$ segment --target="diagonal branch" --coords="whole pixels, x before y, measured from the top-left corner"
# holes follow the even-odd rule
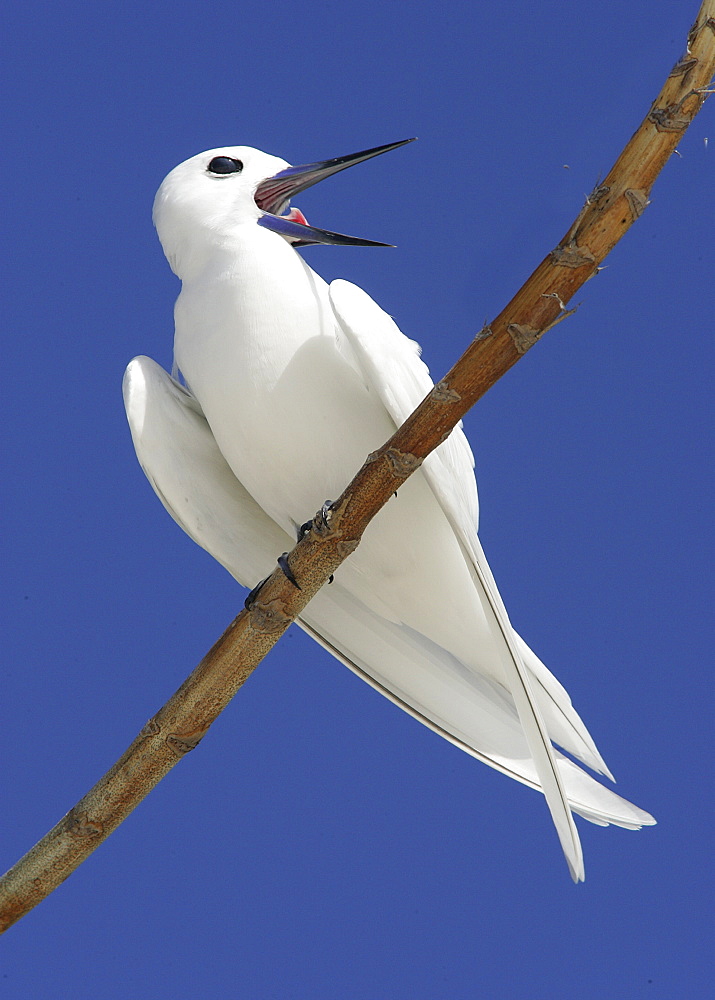
[[[431,451],[441,443],[470,407],[553,326],[569,314],[565,306],[645,209],[652,184],[706,98],[715,68],[715,0],[704,0],[689,35],[685,55],[675,64],[654,104],[605,179],[592,193],[571,227],[495,320],[479,332],[463,356],[386,444],[372,454],[334,506],[325,523],[317,514],[311,531],[294,548],[287,560],[302,589],[297,590],[280,570],[273,573],[250,608],[239,615],[180,688],[142,730],[124,754],[75,807],[0,880],[0,931],[5,930],[58,886],[116,828],[183,755],[194,748],[246,679],[338,566],[356,547],[370,520]]]

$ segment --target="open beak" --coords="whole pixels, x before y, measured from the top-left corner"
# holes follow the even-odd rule
[[[291,198],[329,176],[356,164],[415,140],[407,139],[345,156],[309,164],[289,167],[260,182],[254,195],[256,203],[263,213],[258,224],[291,240],[294,247],[319,243],[337,245],[370,246],[391,246],[387,244],[348,236],[313,227],[305,223],[299,210],[293,209],[289,214],[285,214]]]

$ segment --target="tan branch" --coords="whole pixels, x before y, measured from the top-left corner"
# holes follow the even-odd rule
[[[566,305],[646,207],[653,182],[705,100],[715,68],[715,0],[704,0],[691,32],[684,57],[674,67],[653,106],[603,182],[593,191],[572,226],[496,319],[478,334],[461,359],[388,442],[372,454],[336,504],[326,527],[317,515],[310,533],[290,552],[289,563],[302,589],[297,590],[280,570],[273,573],[249,611],[241,613],[175,694],[145,726],[121,758],[75,807],[0,880],[0,930],[5,930],[58,886],[124,819],[173,766],[196,745],[245,680],[327,579],[356,547],[370,520],[475,402],[552,326],[566,316]]]

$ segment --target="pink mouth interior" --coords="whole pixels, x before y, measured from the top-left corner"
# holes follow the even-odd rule
[[[289,212],[281,217],[300,224],[307,226],[309,223],[299,208],[291,207]]]

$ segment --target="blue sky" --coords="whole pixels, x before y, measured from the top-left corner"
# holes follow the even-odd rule
[[[656,815],[659,826],[636,833],[581,824],[588,881],[572,885],[541,797],[476,763],[402,714],[293,628],[200,744],[77,873],[3,938],[0,977],[7,998],[113,998],[177,995],[347,1000],[411,998],[705,998],[713,975],[704,943],[710,911],[712,735],[710,598],[705,567],[711,535],[707,381],[715,313],[712,194],[715,122],[707,105],[658,180],[646,213],[580,295],[577,315],[555,329],[475,407],[465,422],[476,457],[482,504],[481,537],[515,625],[568,689],[618,779],[618,791]],[[325,278],[345,277],[364,287],[423,348],[434,377],[443,373],[555,244],[650,106],[681,46],[698,5],[661,0],[583,4],[330,3],[95,5],[64,3],[14,8],[0,67],[9,140],[5,143],[3,589],[0,867],[9,866],[73,805],[184,678],[242,605],[243,593],[166,515],[136,464],[120,397],[122,369],[138,353],[170,366],[176,281],[164,260],[149,217],[155,189],[172,166],[200,150],[223,144],[251,144],[298,164],[416,135],[420,141],[313,188],[296,201],[314,225],[397,244],[397,250],[314,247],[305,256]]]

